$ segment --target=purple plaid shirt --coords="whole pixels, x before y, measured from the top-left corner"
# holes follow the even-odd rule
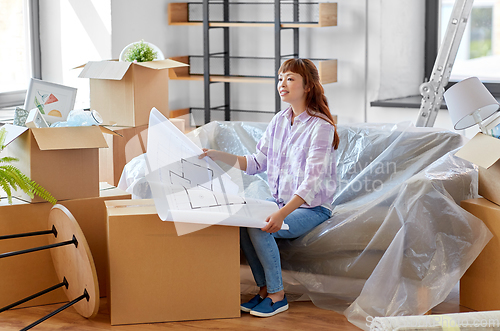
[[[289,201],[295,195],[299,196],[306,202],[301,207],[311,208],[321,205],[330,209],[334,194],[337,186],[336,179],[336,152],[332,146],[334,135],[334,127],[326,121],[321,118],[310,116],[306,111],[296,117],[292,126],[291,121],[293,113],[290,107],[274,116],[256,147],[256,153],[246,156],[247,162],[246,173],[250,175],[266,171],[269,185],[272,195],[280,203],[280,208]]]

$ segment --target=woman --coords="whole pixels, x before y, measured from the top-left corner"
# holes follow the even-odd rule
[[[336,150],[340,142],[315,65],[308,59],[289,59],[283,63],[278,72],[279,76],[278,91],[282,101],[291,104],[288,108],[275,115],[259,142],[253,155],[238,156],[219,151],[203,149],[204,153],[200,157],[208,156],[238,168],[250,175],[267,171],[268,181],[274,200],[280,209],[266,218],[267,225],[263,229],[249,228],[240,228],[241,247],[251,268],[255,280],[260,289],[259,293],[249,301],[241,305],[241,310],[260,317],[272,316],[288,309],[288,304],[283,288],[280,257],[275,238],[296,238],[308,232],[331,216],[331,203],[336,187]],[[289,226],[289,230],[281,230],[283,222]]]

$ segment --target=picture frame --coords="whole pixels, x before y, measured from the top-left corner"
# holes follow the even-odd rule
[[[76,97],[77,89],[72,87],[45,81],[33,78],[31,78],[24,105],[24,109],[28,111],[34,108],[38,108],[45,120],[50,124],[61,121],[66,121],[68,114],[74,107]]]

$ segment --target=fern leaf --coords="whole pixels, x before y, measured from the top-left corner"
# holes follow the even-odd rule
[[[0,181],[4,182],[8,185],[14,190],[16,190],[18,186],[17,183],[17,174],[12,175],[12,166],[8,165],[9,166],[0,166]]]
[[[11,186],[5,181],[0,181],[0,186],[7,195],[9,205],[10,204],[12,204],[12,197]]]
[[[18,159],[13,157],[2,157],[4,158],[0,158],[0,163],[9,163],[13,162],[18,161]]]
[[[11,165],[7,165],[5,166],[0,166],[0,186],[4,187],[6,185],[10,186],[11,189],[15,190],[18,188],[33,198],[35,194],[47,201],[53,204],[55,204],[57,201],[50,193],[41,186],[29,178],[25,175],[17,168]],[[9,203],[11,200],[11,196],[4,188],[9,198]],[[10,188],[8,191],[10,192]]]
[[[26,176],[17,168],[11,165],[6,165],[8,166],[2,166],[6,176],[10,178],[10,182],[13,187],[17,188],[17,187],[26,193],[32,198],[33,198],[33,194],[30,192],[32,191],[31,186],[31,180]]]
[[[32,188],[32,192],[40,197],[45,200],[53,204],[54,206],[57,202],[57,199],[56,199],[46,190],[41,186],[35,182],[33,181],[31,181]]]
[[[0,130],[0,151],[4,149],[4,144],[7,134],[7,132],[4,126]]]

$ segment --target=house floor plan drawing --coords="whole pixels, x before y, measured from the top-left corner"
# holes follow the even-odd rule
[[[165,221],[174,221],[178,230],[178,223],[194,223],[204,227],[215,224],[261,228],[265,226],[267,217],[279,209],[274,202],[246,198],[238,194],[238,187],[224,171],[211,159],[207,157],[199,160],[199,156],[203,153],[200,147],[190,140],[154,107],[151,112],[148,134],[147,162],[148,170],[146,177],[151,188],[157,211],[161,219]],[[186,230],[180,231],[186,233],[195,230]],[[283,229],[288,229],[287,225],[283,224]]]
[[[181,185],[185,187],[203,187],[208,190],[213,191],[213,186],[212,181],[214,177],[212,169],[193,163],[185,159],[180,159],[181,168],[179,172],[174,169],[169,170],[170,177],[170,181],[172,185]]]

